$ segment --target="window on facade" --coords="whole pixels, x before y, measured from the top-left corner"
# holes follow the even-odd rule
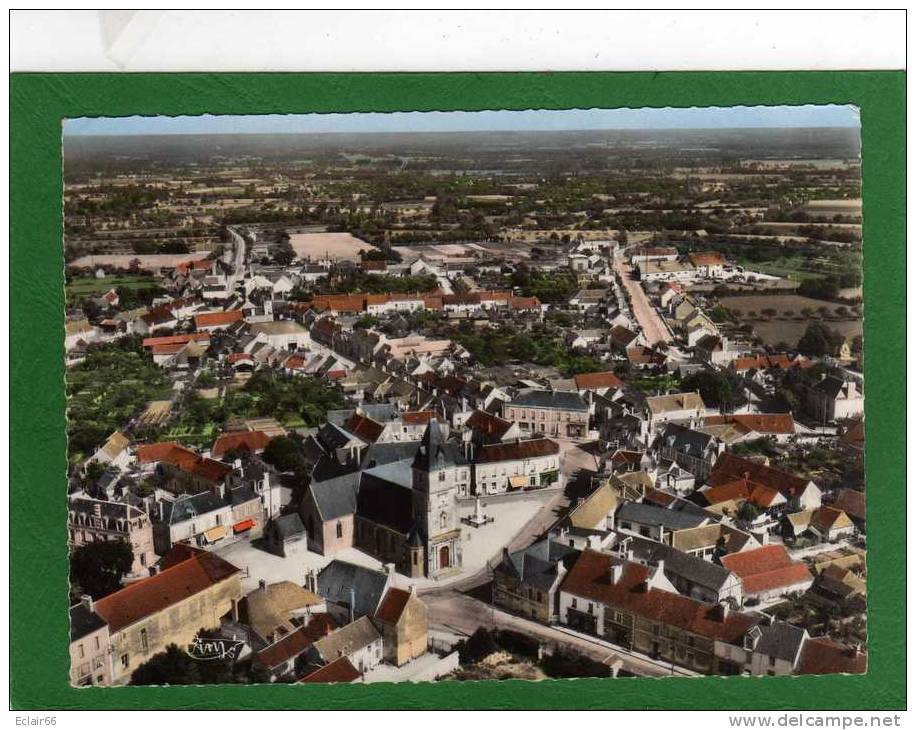
[[[343,532],[342,523],[338,522],[336,526],[336,535],[338,539],[342,538],[343,536]]]
[[[84,658],[85,655],[84,646],[81,642],[78,646],[79,659],[80,658]]]
[[[448,522],[448,518],[446,513],[442,512],[440,515],[439,524],[440,529],[446,529]]]
[[[121,657],[121,664],[122,668],[127,668],[129,665],[129,654],[123,654]]]
[[[576,598],[572,598],[571,601],[571,608],[575,609],[576,607],[577,609],[577,600]]]
[[[104,661],[103,657],[96,657],[93,661],[93,669],[95,670],[99,669],[103,667]]]
[[[589,602],[588,607],[588,613],[591,614],[593,613],[594,608],[593,603]]]
[[[438,474],[439,483],[440,482],[444,482],[445,480],[445,472],[441,469]]]
[[[100,639],[100,637],[96,636],[95,639],[95,647],[97,650],[101,648]]]
[[[142,628],[140,631],[140,638],[141,648],[144,652],[149,650],[148,634],[146,628]]]

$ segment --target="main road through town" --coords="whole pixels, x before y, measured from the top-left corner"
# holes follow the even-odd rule
[[[619,275],[629,295],[633,313],[641,327],[649,345],[654,345],[659,342],[670,343],[670,333],[659,314],[649,301],[639,282],[632,278],[632,266],[624,260],[624,256],[620,255],[615,262],[615,269]]]

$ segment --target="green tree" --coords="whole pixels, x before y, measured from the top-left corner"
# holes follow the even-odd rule
[[[96,600],[120,589],[123,576],[129,572],[133,563],[133,554],[129,545],[125,542],[118,540],[90,542],[77,548],[72,553],[70,559],[70,581],[77,584],[81,592],[89,595]]]
[[[704,370],[690,375],[681,382],[681,389],[686,392],[698,391],[707,406],[727,410],[732,410],[745,402],[741,387],[733,377],[723,372]]]
[[[819,357],[833,353],[843,340],[842,336],[828,328],[823,322],[814,321],[809,324],[797,345],[797,349],[806,356]]]
[[[296,440],[288,436],[278,436],[270,440],[263,453],[263,460],[282,471],[303,472],[306,468],[306,462],[299,444]]]

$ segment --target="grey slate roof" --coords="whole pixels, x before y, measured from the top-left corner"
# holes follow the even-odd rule
[[[199,516],[222,508],[226,505],[219,496],[211,492],[207,491],[191,496],[181,496],[174,502],[161,502],[161,521],[168,524],[175,524],[195,518]]]
[[[405,535],[409,534],[414,526],[412,490],[369,473],[365,472],[362,476],[357,497],[357,514],[375,523],[382,525]]]
[[[360,472],[355,471],[320,482],[313,481],[308,488],[313,497],[321,517],[323,521],[332,520],[347,515],[354,514],[356,510],[356,498],[360,477]]]
[[[844,385],[844,381],[833,376],[826,376],[815,385],[815,389],[825,394],[831,398],[836,398]]]
[[[70,641],[73,642],[78,640],[85,636],[98,630],[106,625],[105,620],[98,614],[88,609],[82,602],[70,608],[69,612],[70,620]]]
[[[364,451],[362,459],[362,466],[369,468],[404,460],[413,460],[419,449],[421,442],[415,441],[407,442],[371,443]]]
[[[509,405],[523,407],[547,408],[587,412],[588,406],[578,393],[573,392],[532,390],[528,392],[518,394]]]
[[[380,423],[385,423],[388,421],[396,419],[399,415],[399,410],[396,405],[385,403],[380,403],[376,404],[364,404],[359,407],[364,415]],[[344,422],[348,419],[355,413],[355,409],[341,409],[327,412],[326,417],[327,421],[337,426],[343,426]]]
[[[330,562],[318,575],[317,582],[318,594],[333,603],[349,607],[351,602],[351,589],[355,617],[374,615],[388,584],[389,576],[385,573],[336,559]]]
[[[545,538],[520,551],[504,555],[502,562],[497,566],[496,570],[511,575],[527,585],[542,591],[547,592],[552,588],[558,576],[558,564],[562,561],[579,553],[575,549],[556,541]]]
[[[700,456],[714,439],[711,435],[697,431],[682,425],[670,422],[665,424],[656,441],[656,447],[663,444],[673,448],[678,452],[696,457]]]
[[[760,626],[762,634],[755,648],[756,652],[794,663],[799,656],[805,635],[806,630],[782,621],[778,621],[768,626],[764,625]]]
[[[626,521],[649,525],[659,525],[669,530],[681,530],[699,526],[708,520],[707,516],[693,513],[687,510],[679,511],[669,509],[651,504],[647,504],[632,502],[624,502],[617,510],[615,521],[618,525],[622,521]]]
[[[276,533],[279,538],[284,540],[305,533],[305,528],[298,513],[291,513],[280,517],[275,520],[275,527]]]
[[[427,471],[467,464],[461,447],[457,442],[445,440],[437,419],[431,419],[428,425],[413,462],[413,467]]]
[[[664,573],[669,576],[679,576],[699,586],[717,591],[727,582],[732,574],[729,570],[719,565],[668,546],[646,539],[634,538],[630,545],[634,550],[634,554],[649,563],[657,564],[660,560],[664,560]]]

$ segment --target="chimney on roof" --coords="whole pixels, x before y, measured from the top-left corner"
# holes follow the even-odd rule
[[[80,602],[89,612],[93,612],[94,603],[92,597],[89,595],[81,595]]]
[[[410,583],[408,587],[408,592],[412,595],[416,593],[416,588],[414,583]]]
[[[384,568],[386,573],[389,577],[394,577],[396,570],[395,563],[390,562],[384,564]]]
[[[616,562],[611,565],[609,576],[611,583],[615,585],[621,580],[623,576],[624,566],[621,562]]]
[[[263,591],[266,590],[266,582],[264,579],[260,579],[259,582],[259,590]]]

